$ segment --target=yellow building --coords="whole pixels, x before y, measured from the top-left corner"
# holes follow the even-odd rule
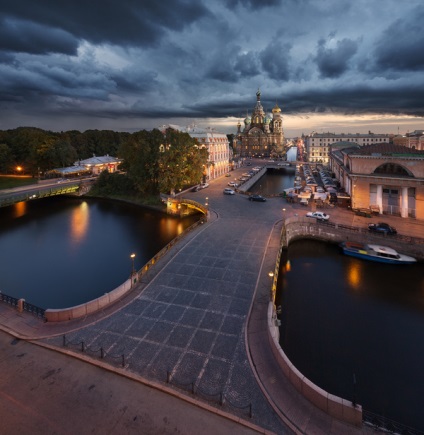
[[[405,218],[410,217],[424,220],[424,151],[409,148],[404,146],[384,143],[358,147],[353,147],[330,151],[329,166],[342,186],[352,197],[352,208],[372,208],[378,210],[380,214],[391,214],[400,216]]]

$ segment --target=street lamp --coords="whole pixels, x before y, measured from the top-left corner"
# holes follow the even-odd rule
[[[131,276],[133,276],[135,272],[135,267],[134,263],[136,255],[137,254],[133,253],[130,256],[130,257],[132,261],[132,271]]]
[[[273,284],[274,284],[273,282],[274,274],[271,270],[268,274],[268,277],[269,275],[271,281],[270,298],[271,301],[274,301],[274,293]]]
[[[208,197],[206,197],[206,200],[205,205],[207,209],[208,206]]]

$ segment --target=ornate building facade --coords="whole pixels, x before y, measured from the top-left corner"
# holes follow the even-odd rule
[[[237,126],[237,132],[234,138],[233,146],[235,154],[240,157],[248,157],[259,156],[268,157],[280,155],[283,151],[284,141],[283,121],[280,108],[276,105],[272,110],[272,114],[266,113],[260,101],[261,93],[259,89],[256,94],[257,100],[251,116],[248,115],[244,120],[244,128],[242,131],[240,121]]]

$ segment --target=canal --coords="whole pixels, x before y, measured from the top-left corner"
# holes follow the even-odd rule
[[[422,412],[424,405],[424,378],[422,374],[424,363],[424,273],[422,263],[409,266],[380,264],[343,256],[336,245],[310,240],[301,240],[291,244],[283,259],[277,301],[282,307],[280,334],[280,343],[286,354],[300,372],[321,388],[337,396],[360,403],[364,409],[420,430],[424,430],[424,420]]]
[[[98,297],[122,284],[130,276],[132,265],[130,254],[135,253],[135,267],[137,271],[168,243],[198,219],[198,215],[180,219],[149,209],[122,202],[106,200],[56,197],[24,202],[0,209],[0,250],[2,257],[0,264],[0,291],[11,296],[24,299],[28,302],[43,308],[65,308],[81,304]]]
[[[277,170],[269,168],[265,174],[248,190],[248,191],[256,194],[273,195],[277,195],[282,193],[284,189],[293,188],[294,184],[295,176],[295,168],[293,167],[289,169],[282,168]]]

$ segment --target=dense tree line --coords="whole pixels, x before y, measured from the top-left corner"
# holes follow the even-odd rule
[[[200,182],[208,160],[207,150],[198,146],[197,142],[186,133],[182,133],[169,129],[164,133],[156,129],[149,131],[144,130],[132,133],[103,130],[88,130],[82,133],[78,131],[53,132],[35,128],[22,127],[12,130],[0,131],[0,173],[7,174],[17,173],[17,166],[21,168],[20,172],[36,176],[55,168],[71,166],[76,162],[94,156],[109,155],[123,159],[121,168],[128,180],[127,182],[115,177],[103,176],[100,181],[104,191],[114,190],[110,185],[117,182],[123,189],[131,187],[137,193],[147,195],[176,191]]]

